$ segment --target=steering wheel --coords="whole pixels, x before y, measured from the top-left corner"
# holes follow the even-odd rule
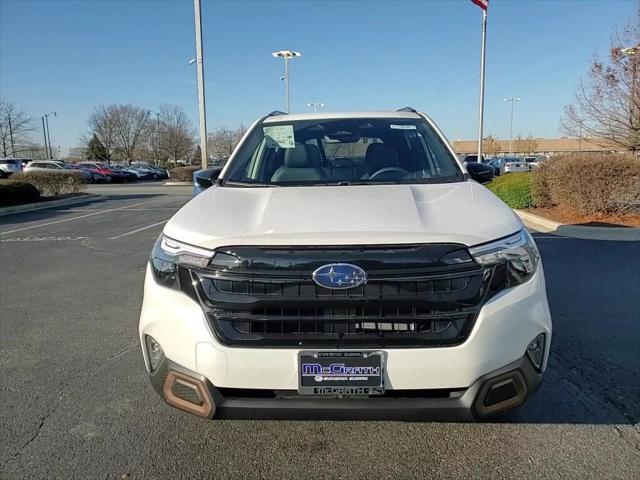
[[[380,175],[387,173],[395,172],[400,173],[405,175],[409,175],[411,173],[410,172],[402,168],[398,167],[387,167],[380,169],[375,172],[369,176],[369,179],[372,179]]]

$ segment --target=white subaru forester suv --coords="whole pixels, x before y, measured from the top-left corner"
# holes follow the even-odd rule
[[[171,217],[153,249],[147,269],[139,331],[145,363],[155,390],[172,406],[206,418],[381,418],[388,419],[481,420],[522,404],[539,386],[547,362],[552,328],[542,264],[534,241],[514,212],[478,182],[461,165],[448,141],[428,117],[409,108],[391,112],[284,114],[275,111],[252,125],[223,169],[213,169],[199,176],[208,188]]]

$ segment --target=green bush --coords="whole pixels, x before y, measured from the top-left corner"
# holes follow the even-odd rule
[[[532,195],[532,179],[530,173],[509,173],[496,178],[486,186],[510,207],[516,209],[520,209],[529,208],[534,206]]]
[[[182,167],[177,167],[173,168],[170,172],[170,176],[173,181],[180,181],[191,182],[193,178],[193,172],[194,172],[200,169],[200,167],[192,166],[186,166]]]
[[[32,184],[13,180],[0,181],[0,206],[7,206],[35,202],[39,200],[40,196],[39,191]]]
[[[628,154],[592,153],[575,153],[555,157],[545,162],[533,172],[533,196],[537,206],[558,206],[584,215],[603,214],[640,214],[640,160]]]
[[[84,188],[85,181],[85,177],[83,173],[79,171],[35,171],[19,172],[12,175],[12,179],[15,180],[28,183],[36,187],[42,196],[57,196],[61,194],[77,193]]]

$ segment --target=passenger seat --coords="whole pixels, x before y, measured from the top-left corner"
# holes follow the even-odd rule
[[[308,150],[304,144],[296,142],[294,149],[285,149],[284,160],[284,165],[276,170],[271,179],[272,182],[281,182],[310,181],[323,180],[327,179],[327,175],[319,163],[320,157],[314,158],[315,154],[310,158],[307,153]]]

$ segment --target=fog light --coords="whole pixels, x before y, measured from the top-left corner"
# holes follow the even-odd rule
[[[534,338],[530,343],[527,348],[527,354],[529,358],[535,367],[539,370],[541,370],[541,368],[544,356],[545,338],[545,334],[543,333]]]
[[[151,371],[156,370],[159,366],[164,357],[164,353],[162,348],[158,342],[152,337],[146,334],[145,339],[146,345],[150,366]]]

